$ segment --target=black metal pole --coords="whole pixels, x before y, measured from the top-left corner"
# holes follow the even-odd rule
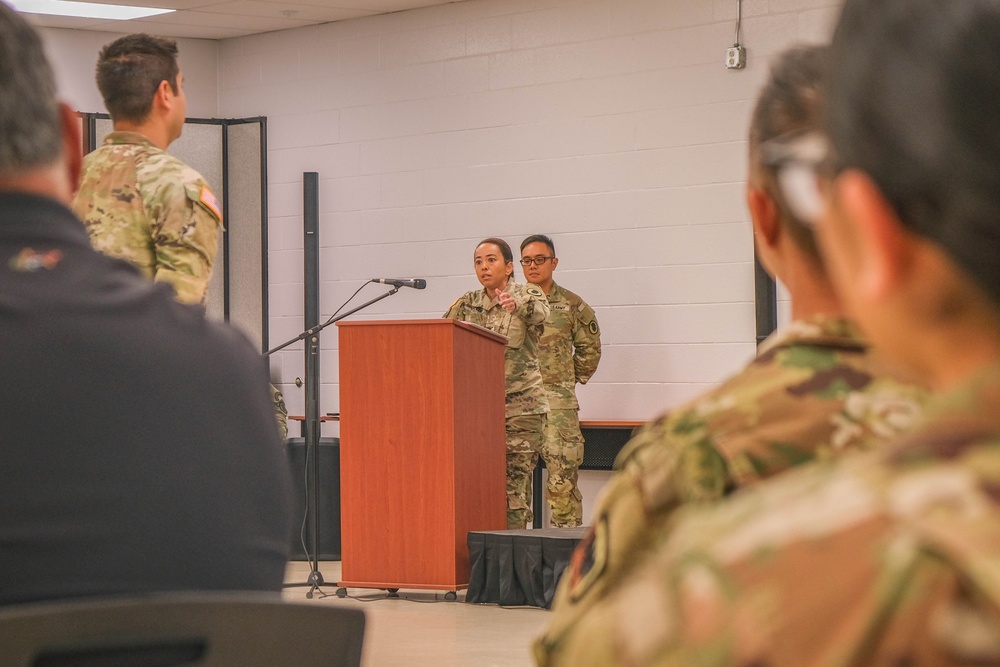
[[[266,259],[268,255],[268,203],[267,192],[268,188],[267,175],[267,128],[266,117],[259,117],[257,121],[260,129],[259,142],[260,164],[260,215],[261,271],[261,286],[262,306],[261,319],[262,349],[267,350],[270,344],[269,337],[269,265]]]
[[[320,430],[319,405],[319,365],[320,345],[319,334],[317,330],[306,339],[305,350],[305,440],[307,460],[307,482],[311,506],[306,510],[311,513],[312,525],[310,562],[311,570],[309,581],[312,587],[306,596],[311,598],[313,589],[323,584],[324,580],[318,566],[320,518],[319,514],[318,463]],[[315,328],[319,323],[319,269],[318,265],[319,243],[319,176],[317,172],[304,172],[303,177],[304,280],[304,322],[306,330]]]

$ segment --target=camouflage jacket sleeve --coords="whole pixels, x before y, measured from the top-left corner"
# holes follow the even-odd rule
[[[988,405],[967,403],[961,411],[933,419],[909,440],[888,449],[798,470],[709,509],[692,508],[676,515],[670,529],[602,601],[583,611],[560,636],[546,635],[534,647],[540,665],[722,666],[727,665],[909,665],[940,666],[1000,664],[1000,577],[994,563],[1000,548],[1000,501],[993,490],[1000,487],[1000,368],[996,376]]]
[[[549,314],[549,304],[543,292],[536,286],[529,284],[516,284],[513,289],[506,290],[514,297],[516,305],[513,315],[524,321],[528,325],[543,324]]]
[[[559,637],[593,606],[618,585],[621,579],[647,551],[664,529],[671,514],[684,502],[717,500],[731,488],[726,462],[700,430],[681,414],[668,415],[643,428],[628,444],[616,462],[616,473],[601,491],[590,529],[558,585],[548,632],[549,637]]]
[[[914,426],[927,393],[921,388],[874,375],[863,345],[838,322],[801,323],[772,341],[748,367],[712,391],[668,413],[644,428],[622,451],[616,463],[618,471],[599,497],[592,532],[559,584],[547,639],[554,641],[614,589],[659,536],[668,532],[673,512],[685,502],[716,500],[738,486],[748,485],[818,457],[828,458],[842,451],[874,446]]]
[[[466,320],[465,311],[466,300],[464,295],[456,299],[444,314],[442,318],[464,321]]]
[[[140,133],[116,131],[109,134],[100,148],[86,156],[79,190],[73,201],[73,210],[84,223],[95,249],[130,262],[150,278],[170,283],[174,287],[178,300],[191,303],[203,302],[211,274],[211,268],[216,255],[222,215],[220,206],[206,183],[197,171],[155,145]]]
[[[150,217],[150,228],[156,260],[154,279],[170,283],[176,292],[178,300],[188,303],[199,303],[203,301],[212,275],[212,267],[218,247],[222,215],[221,207],[208,185],[196,171],[167,153],[152,153],[139,167],[137,174],[140,192]]]
[[[595,313],[591,307],[581,300],[580,304],[575,313],[573,336],[574,352],[573,357],[576,382],[580,384],[586,384],[597,369],[601,356],[601,346],[600,331]]]
[[[150,170],[159,163],[155,160],[149,160],[140,171],[139,178],[144,180],[142,191],[146,206],[151,216],[150,230],[155,250],[156,260],[155,280],[167,282],[173,286],[180,302],[197,303],[203,302],[211,276],[222,218],[218,202],[207,185],[196,173],[185,166],[178,167],[182,172],[166,179],[162,173],[153,174]]]

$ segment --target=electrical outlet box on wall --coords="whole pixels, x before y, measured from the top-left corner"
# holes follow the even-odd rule
[[[746,51],[745,47],[738,45],[734,45],[726,50],[726,67],[730,69],[743,69],[746,65]]]

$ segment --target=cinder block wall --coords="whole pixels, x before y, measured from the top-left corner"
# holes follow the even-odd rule
[[[473,247],[482,237],[500,235],[516,247],[525,235],[544,232],[554,237],[561,262],[556,280],[585,297],[597,309],[606,350],[600,370],[579,392],[584,419],[647,419],[714,384],[752,357],[754,351],[752,241],[744,200],[746,124],[772,55],[793,43],[827,39],[840,0],[743,0],[741,34],[750,63],[744,71],[727,71],[722,58],[734,39],[738,0],[467,0],[442,6],[221,41],[181,40],[187,82],[218,80],[218,93],[187,89],[195,115],[268,116],[270,341],[277,345],[302,329],[302,171],[320,172],[321,311],[328,317],[366,280],[376,277],[425,277],[427,290],[405,290],[356,317],[419,318],[440,316],[459,294],[479,287],[472,270]],[[84,86],[103,38],[76,31],[47,30],[62,84],[76,99],[92,100],[97,91]],[[336,330],[323,334],[321,409],[339,410]],[[292,383],[304,371],[301,346],[274,356],[291,412],[303,412],[303,392]],[[589,472],[581,479],[588,507],[607,475]],[[381,288],[369,286],[354,303],[373,297]],[[783,319],[788,301],[779,293]]]
[[[754,354],[752,239],[744,202],[745,136],[750,107],[774,53],[795,42],[825,40],[837,12],[837,0],[745,0],[740,39],[749,52],[746,70],[727,71],[722,56],[734,40],[737,0],[468,0],[448,5],[223,41],[220,45],[219,108],[223,116],[267,115],[269,135],[270,290],[271,340],[278,343],[300,331],[302,319],[301,172],[320,172],[322,313],[330,314],[366,280],[378,276],[427,278],[426,291],[405,290],[357,317],[437,317],[461,293],[478,287],[470,261],[477,240],[499,234],[515,246],[526,235],[540,232],[554,236],[561,261],[556,280],[584,296],[598,311],[606,350],[600,370],[580,394],[584,419],[646,419],[713,384]],[[322,338],[322,408],[334,412],[338,405],[336,332]],[[288,351],[278,361],[291,411],[302,410],[301,391],[288,383],[302,373],[301,351]]]

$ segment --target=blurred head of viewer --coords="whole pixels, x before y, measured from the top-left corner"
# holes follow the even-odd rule
[[[202,309],[177,304],[167,286],[154,284],[128,264],[97,253],[68,205],[82,164],[78,117],[56,101],[56,86],[39,37],[21,16],[0,1],[0,364],[6,381],[0,385],[0,429],[9,443],[33,443],[1,448],[0,525],[0,606],[40,600],[174,590],[279,590],[283,581],[290,528],[290,485],[287,456],[281,448],[265,385],[268,375],[258,352],[236,328],[207,320]]]
[[[815,162],[827,207],[816,225],[829,270],[846,307],[875,344],[943,390],[951,388],[984,366],[1000,360],[1000,128],[1000,81],[993,66],[1000,54],[1000,4],[987,0],[940,3],[934,0],[896,0],[876,2],[848,1],[833,39],[827,121],[830,149],[817,160],[815,148],[801,147],[805,162]]]
[[[827,72],[828,48],[817,45],[804,45],[791,48],[779,54],[771,64],[770,75],[756,102],[750,122],[748,179],[746,197],[753,227],[756,255],[768,273],[784,284],[790,294],[792,319],[801,320],[817,315],[842,315],[842,306],[834,291],[818,248],[811,217],[803,217],[799,200],[788,196],[800,192],[781,187],[790,173],[798,174],[788,156],[794,148],[811,141],[826,145],[822,138],[822,110]],[[813,187],[806,192],[813,195],[813,202],[819,201],[815,174],[810,163],[806,179]]]
[[[68,106],[57,102],[54,76],[45,56],[41,42],[34,30],[9,7],[0,2],[0,191],[29,191],[48,196],[63,203],[69,203],[81,169],[80,133],[78,120]]]

